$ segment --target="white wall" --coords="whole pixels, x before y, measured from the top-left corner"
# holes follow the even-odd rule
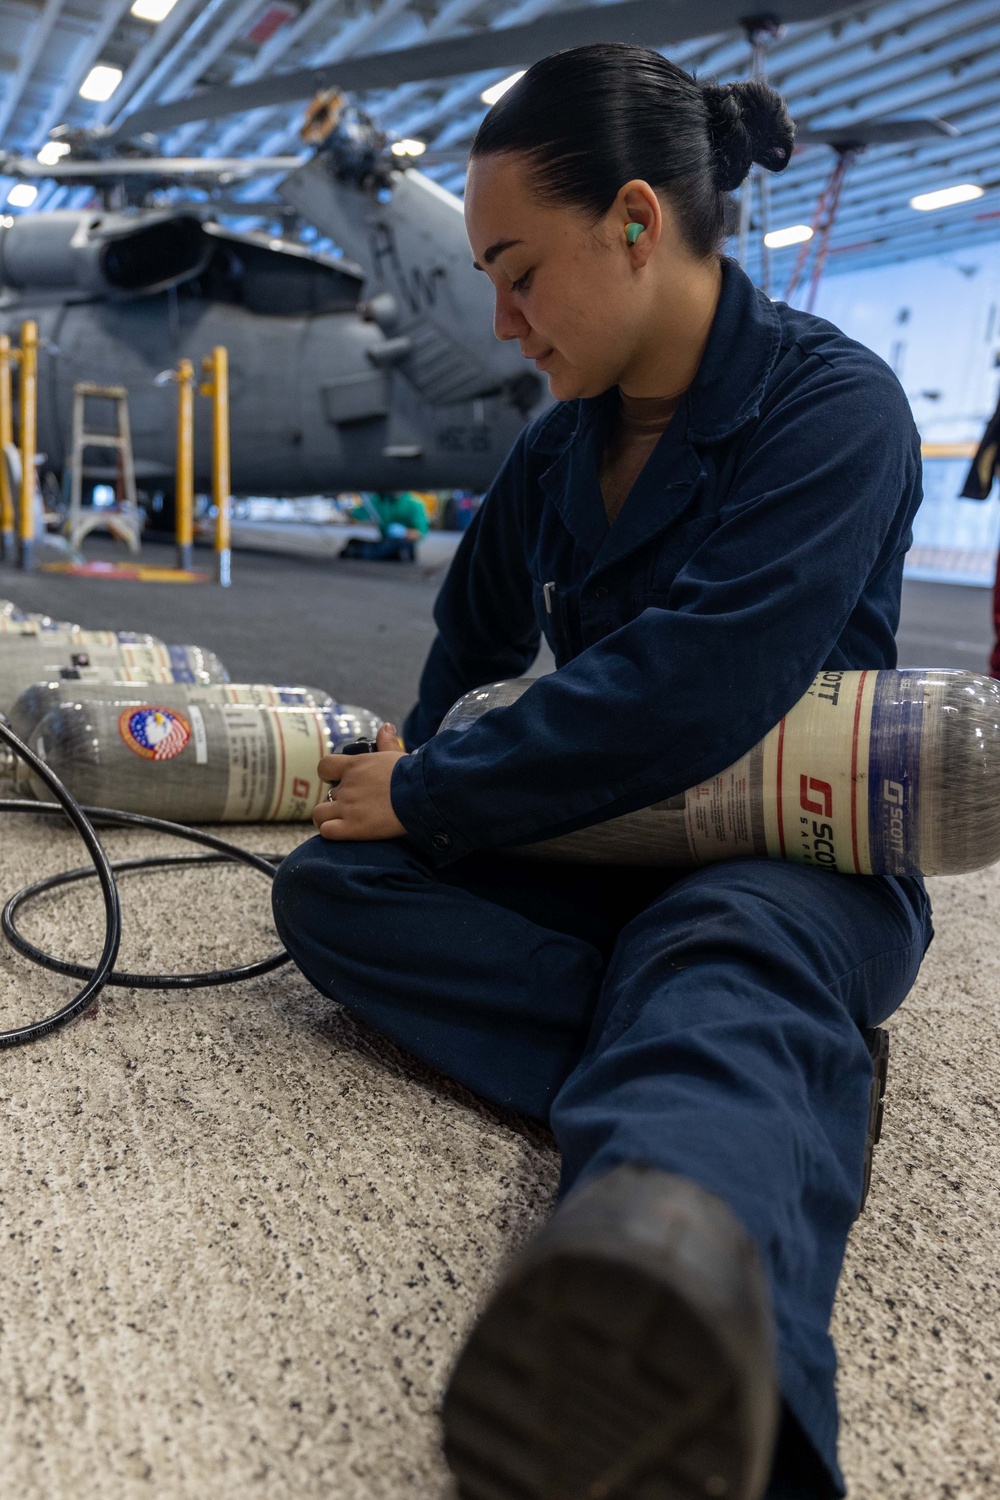
[[[924,442],[979,440],[987,419],[996,406],[1000,382],[1000,237],[994,245],[826,277],[820,287],[815,311],[880,354],[896,371],[910,400]]]
[[[1000,395],[1000,239],[988,246],[827,277],[820,288],[815,311],[879,354],[893,367],[905,389],[924,443],[978,442]],[[981,585],[992,583],[1000,527],[1000,497],[997,486],[986,503],[958,498],[969,460],[926,459],[923,502],[914,527],[914,545],[907,562],[906,576]]]

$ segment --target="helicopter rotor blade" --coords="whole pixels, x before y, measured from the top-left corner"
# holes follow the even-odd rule
[[[253,176],[292,172],[301,166],[307,158],[295,156],[229,158],[173,158],[167,157],[125,158],[101,160],[69,159],[53,164],[43,164],[33,158],[17,157],[0,153],[0,174],[29,179],[46,179],[83,182],[113,180],[130,177],[183,177],[196,176],[249,178]]]
[[[122,120],[107,139],[133,136],[146,131],[159,133],[184,123],[209,119],[258,108],[307,100],[322,90],[333,88],[354,92],[471,73],[523,66],[558,50],[599,41],[621,41],[656,47],[736,30],[741,24],[744,10],[732,0],[621,0],[617,3],[599,4],[551,13],[525,23],[504,28],[482,29],[419,45],[343,58],[319,67],[300,69],[238,85],[214,87],[178,101],[142,107]],[[786,23],[810,22],[850,12],[841,0],[781,0],[781,20]]]
[[[940,137],[954,137],[960,134],[957,128],[939,117],[924,116],[893,119],[877,119],[857,121],[848,126],[815,129],[805,128],[796,131],[795,146],[821,144],[843,150],[867,146],[900,144]]]
[[[935,116],[858,120],[849,126],[824,129],[797,128],[795,139],[796,147],[819,145],[842,148],[909,143],[933,138],[958,136],[960,132],[947,121]],[[413,159],[414,163],[425,165],[466,163],[471,143],[464,145],[459,144],[444,148],[430,148]]]

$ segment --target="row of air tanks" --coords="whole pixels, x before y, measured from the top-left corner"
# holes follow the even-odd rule
[[[72,624],[26,613],[0,601],[0,709],[18,736],[41,756],[80,802],[188,822],[305,821],[325,790],[315,769],[321,757],[360,737],[373,737],[381,721],[367,710],[336,702],[328,693],[312,687],[233,682],[216,654],[195,645],[170,645],[151,636],[125,632],[85,631]],[[21,762],[11,756],[3,770],[21,789],[48,798]]]
[[[515,346],[502,345],[489,333],[492,348],[463,348],[461,318],[450,318],[450,339],[428,314],[402,310],[399,297],[384,293],[362,302],[363,273],[358,267],[262,235],[238,235],[183,212],[120,215],[59,210],[20,218],[0,230],[0,330],[17,344],[24,319],[34,319],[39,327],[38,446],[57,475],[69,459],[74,383],[124,384],[128,392],[137,478],[141,487],[170,491],[175,470],[176,384],[167,377],[183,356],[199,363],[217,345],[229,354],[232,485],[235,494],[297,495],[358,489],[486,489],[529,415],[547,396]],[[210,402],[198,401],[195,416],[196,486],[209,488]],[[114,475],[114,453],[90,455]]]
[[[782,858],[836,874],[950,874],[983,867],[1000,859],[1000,683],[968,673],[935,669],[825,671],[759,743],[711,778],[655,804],[521,847],[517,854],[568,861],[686,866],[739,858]],[[30,616],[0,601],[0,711],[82,802],[189,822],[306,821],[325,790],[317,771],[318,760],[355,739],[374,737],[381,721],[367,710],[339,703],[315,687],[231,683],[219,658],[199,646],[171,646],[151,636],[82,630],[71,623]],[[454,704],[438,731],[461,735],[485,714],[517,704],[530,715],[533,682],[522,679],[478,687]],[[11,760],[6,775],[32,786],[21,764]],[[538,690],[559,696],[558,673]]]

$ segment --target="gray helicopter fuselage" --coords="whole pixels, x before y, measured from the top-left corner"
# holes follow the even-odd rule
[[[186,356],[200,372],[201,360],[218,343],[229,349],[232,481],[234,493],[301,494],[356,489],[486,489],[529,414],[502,390],[460,399],[430,399],[401,368],[413,351],[388,334],[358,299],[364,277],[359,268],[339,265],[291,246],[294,277],[281,243],[197,226],[211,240],[205,249],[192,230],[181,247],[173,217],[160,215],[174,236],[168,256],[153,240],[129,260],[135,236],[113,224],[99,231],[116,251],[99,262],[77,252],[96,237],[75,224],[49,224],[33,258],[27,238],[0,240],[0,329],[17,342],[24,318],[39,324],[38,444],[50,468],[60,473],[70,457],[73,387],[80,380],[127,387],[138,483],[145,489],[170,488],[175,466],[177,385],[155,379]],[[207,489],[210,472],[210,401],[195,402],[196,485]],[[88,450],[91,477],[112,477],[115,457],[109,450]],[[181,270],[148,288],[133,286],[142,275],[171,271],[170,254]],[[138,214],[129,223],[156,227],[154,216]],[[101,286],[100,276],[118,275],[120,286]],[[101,412],[92,407],[87,426],[98,428]]]
[[[493,296],[488,278],[474,267],[460,200],[415,168],[388,171],[385,187],[356,182],[357,163],[346,157],[339,138],[280,184],[280,196],[331,238],[366,274],[366,296],[382,295],[392,300],[394,333],[408,335],[416,346],[449,347],[452,389],[480,393],[509,382],[535,386],[535,402],[544,400],[544,385],[531,370],[516,340],[498,340],[493,329]]]

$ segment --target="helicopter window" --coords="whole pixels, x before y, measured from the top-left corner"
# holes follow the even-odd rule
[[[245,306],[250,312],[273,316],[301,316],[353,309],[358,301],[360,282],[333,267],[262,245],[223,241],[217,243],[209,263],[203,272],[185,288],[188,294]]]
[[[279,316],[291,316],[324,313],[353,307],[357,302],[358,283],[337,270],[314,261],[260,246],[243,246],[239,252],[243,265],[244,304],[253,312]]]

